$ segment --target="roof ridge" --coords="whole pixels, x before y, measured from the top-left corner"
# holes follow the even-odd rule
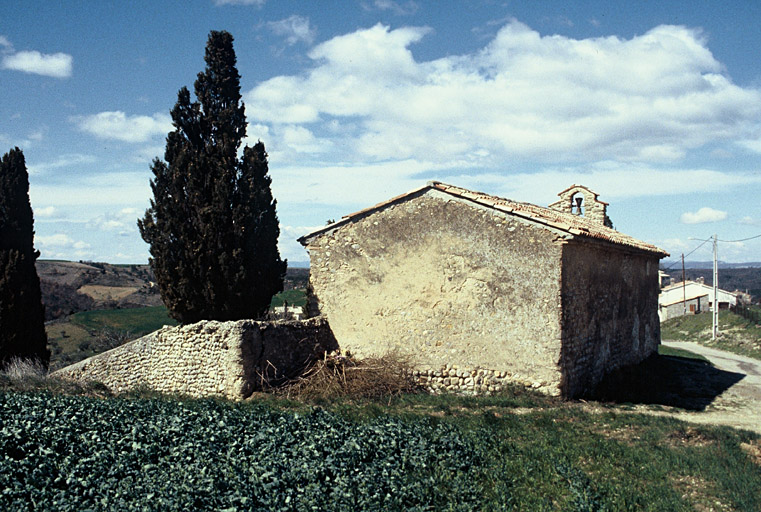
[[[361,215],[365,215],[427,189],[435,190],[500,211],[554,228],[578,237],[594,239],[643,251],[660,254],[661,257],[668,256],[667,252],[657,247],[583,217],[526,202],[521,202],[448,184],[435,180],[430,180],[426,185],[377,204],[347,215],[337,222],[319,229],[300,238],[300,243],[305,244],[309,238],[331,230]]]

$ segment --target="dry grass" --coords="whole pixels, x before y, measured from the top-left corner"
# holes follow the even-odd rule
[[[14,358],[0,371],[0,391],[5,390],[21,392],[34,391],[48,391],[54,393],[100,397],[112,396],[111,392],[102,384],[95,382],[80,383],[58,378],[50,377],[46,368],[37,360]]]
[[[349,354],[344,355],[340,352],[325,353],[324,359],[317,361],[305,371],[303,375],[287,383],[275,392],[289,399],[306,400],[321,400],[339,397],[391,399],[404,393],[412,393],[420,390],[420,386],[416,383],[412,374],[412,367],[408,358],[397,353],[389,353],[379,357],[373,357],[360,360],[356,359]]]
[[[100,301],[106,301],[110,300],[119,301],[131,295],[139,290],[139,288],[135,286],[117,286],[95,285],[84,285],[78,289],[79,292],[89,296],[95,300]]]
[[[46,376],[47,372],[46,368],[39,360],[33,359],[25,359],[14,357],[6,364],[1,373],[11,381],[16,381],[42,379]]]
[[[740,445],[744,452],[746,452],[750,458],[756,465],[761,466],[761,440],[756,439]]]

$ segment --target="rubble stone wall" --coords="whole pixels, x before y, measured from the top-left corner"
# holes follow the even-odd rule
[[[562,300],[563,304],[562,326],[563,338],[560,366],[563,375],[562,394],[572,398],[593,390],[605,374],[623,366],[637,364],[655,352],[660,342],[660,325],[658,315],[658,256],[615,250],[600,244],[586,243],[568,243],[563,250]]]
[[[337,348],[336,342],[326,321],[320,317],[302,321],[264,322],[248,320],[229,322],[205,321],[190,325],[164,328],[144,337],[54,372],[53,376],[82,381],[99,381],[117,394],[144,386],[160,392],[177,393],[195,397],[220,396],[232,399],[245,398],[255,391],[298,374],[312,359]]]

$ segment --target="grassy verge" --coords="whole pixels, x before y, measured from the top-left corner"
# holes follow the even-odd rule
[[[658,354],[662,356],[671,356],[708,363],[710,364],[709,360],[703,356],[699,354],[694,353],[687,350],[671,347],[663,345],[659,345],[658,350]]]
[[[89,330],[98,330],[106,328],[133,333],[137,337],[154,331],[166,325],[174,325],[178,323],[169,317],[164,306],[128,309],[97,310],[81,312],[71,316],[70,322]]]
[[[761,326],[730,311],[719,311],[719,330],[720,334],[716,342],[712,341],[712,317],[710,313],[682,316],[667,320],[661,324],[661,336],[663,340],[692,341],[707,345],[741,355],[761,359]]]
[[[306,305],[306,290],[294,289],[284,291],[273,296],[271,303],[271,308],[283,306],[283,302],[287,301],[290,306],[302,307]]]

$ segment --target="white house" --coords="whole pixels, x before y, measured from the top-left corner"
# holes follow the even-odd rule
[[[687,281],[673,284],[661,289],[659,297],[659,317],[661,321],[685,314],[695,314],[710,311],[713,306],[713,287],[700,282]],[[717,289],[719,309],[726,309],[737,304],[737,299],[735,294],[721,289]]]

